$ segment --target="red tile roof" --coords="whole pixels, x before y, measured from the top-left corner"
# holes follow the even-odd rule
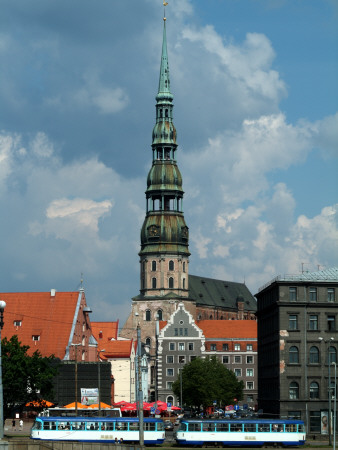
[[[103,347],[105,351],[101,354],[105,359],[128,358],[130,357],[132,351],[133,341],[134,340],[115,340],[117,341],[113,341],[105,342]]]
[[[99,348],[101,347],[103,348],[101,344],[99,343],[104,343],[113,339],[113,340],[117,340],[118,336],[118,331],[119,321],[115,321],[117,322],[91,322],[91,325],[92,333],[95,338],[99,344]]]
[[[198,327],[201,328],[206,338],[223,339],[225,338],[234,339],[238,338],[243,339],[257,339],[257,322],[253,320],[201,320],[195,322]]]
[[[9,293],[0,293],[0,299],[6,301],[6,306],[4,312],[4,327],[2,331],[2,338],[6,336],[9,340],[13,335],[17,335],[19,340],[22,344],[31,347],[28,351],[30,355],[37,350],[44,356],[49,356],[53,354],[60,359],[64,358],[67,345],[68,345],[76,311],[77,302],[79,297],[79,292],[56,292],[54,296],[49,292]],[[16,327],[15,322],[22,323]],[[37,340],[33,340],[33,336],[37,336]]]

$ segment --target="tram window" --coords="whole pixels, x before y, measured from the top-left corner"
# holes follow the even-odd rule
[[[256,424],[254,423],[247,423],[245,424],[244,425],[244,431],[247,432],[256,432]]]
[[[228,432],[229,430],[229,424],[227,423],[216,423],[216,431],[219,432]]]
[[[263,423],[259,423],[258,426],[258,431],[261,432],[270,432],[270,424]]]
[[[50,421],[50,429],[52,430],[56,430],[56,422],[52,421],[51,423]]]
[[[189,431],[201,431],[201,424],[199,423],[189,423],[188,426]]]
[[[240,423],[231,423],[230,426],[230,431],[233,432],[241,432],[242,430],[242,424]]]
[[[305,425],[303,424],[298,424],[298,432],[305,433]]]
[[[129,430],[133,431],[135,430],[139,430],[139,424],[136,422],[133,422],[129,423]]]
[[[151,423],[148,422],[144,423],[144,430],[147,431],[155,431],[155,427],[156,423]],[[159,427],[158,430],[160,430]]]
[[[95,430],[95,425],[98,425],[93,422],[87,422],[87,430]]]
[[[203,423],[202,426],[202,431],[214,431],[214,427],[215,428],[213,423]]]
[[[297,424],[286,424],[285,427],[285,431],[288,432],[297,432]]]
[[[106,424],[107,430],[114,430],[114,422],[107,422]]]
[[[117,426],[116,429],[119,430],[128,430],[128,422],[117,422]]]
[[[43,429],[45,430],[49,430],[50,428],[50,423],[48,422],[44,422],[43,425]]]
[[[157,426],[157,431],[163,431],[164,429],[164,422],[156,422],[156,424],[155,423],[151,423],[150,426],[150,430],[155,429],[155,425],[158,425]]]
[[[183,423],[181,422],[179,427],[179,431],[187,431],[188,427],[189,426],[185,423]]]

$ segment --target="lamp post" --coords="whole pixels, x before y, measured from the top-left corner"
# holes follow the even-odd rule
[[[142,381],[141,358],[141,330],[140,325],[138,322],[137,329],[137,349],[138,357],[137,361],[138,379],[138,391],[139,413],[139,443],[142,448],[144,445],[144,432],[143,425],[144,427],[143,420],[143,400]]]
[[[1,343],[1,331],[4,325],[3,316],[4,310],[6,306],[5,302],[1,300],[0,303],[0,439],[3,439],[4,435],[4,422],[3,401],[3,391],[2,372],[2,364]]]
[[[98,398],[99,410],[98,414],[100,418],[101,415],[101,383],[100,366],[100,353],[104,352],[106,350],[104,349],[98,351]]]
[[[329,445],[332,445],[331,428],[331,373],[330,369],[331,365],[331,354],[330,352],[331,348],[331,344],[334,340],[334,338],[332,337],[328,338],[330,339],[325,340],[321,337],[317,338],[322,342],[323,341],[327,344],[328,344],[327,350],[328,356],[328,403],[329,407],[328,416],[328,429],[329,441]],[[324,359],[324,363],[325,365],[325,361]]]

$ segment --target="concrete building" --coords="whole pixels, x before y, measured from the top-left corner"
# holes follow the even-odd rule
[[[337,361],[338,337],[337,329],[338,313],[337,301],[338,275],[338,267],[331,269],[297,275],[278,276],[261,288],[256,295],[258,302],[258,406],[267,414],[284,417],[300,418],[305,421],[309,435],[328,435],[329,390],[333,396],[335,365]]]

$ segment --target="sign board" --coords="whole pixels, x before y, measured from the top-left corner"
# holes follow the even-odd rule
[[[168,402],[167,405],[168,408],[171,408],[172,407],[172,403]]]
[[[98,392],[98,388],[81,388],[81,403],[85,405],[91,405],[97,403],[98,403],[99,394]]]
[[[155,414],[155,408],[153,407],[151,407],[151,411],[150,409],[151,414]]]
[[[234,410],[237,410],[235,411],[239,410],[239,405],[235,404],[237,405],[234,405]]]

